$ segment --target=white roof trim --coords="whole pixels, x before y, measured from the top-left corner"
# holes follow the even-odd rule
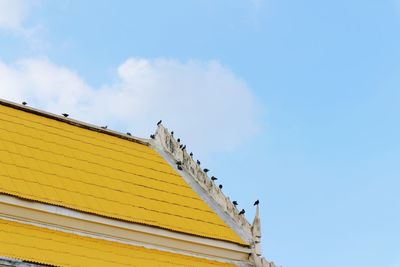
[[[248,262],[250,249],[233,243],[190,235],[139,224],[117,220],[60,207],[32,201],[22,199],[4,194],[0,194],[0,218],[39,226],[60,231],[123,243],[176,253],[215,260],[234,263],[241,262]]]

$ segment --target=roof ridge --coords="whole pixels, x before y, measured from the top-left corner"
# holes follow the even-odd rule
[[[119,138],[134,142],[144,145],[149,146],[148,139],[140,138],[132,135],[128,135],[124,133],[109,129],[103,128],[99,126],[85,122],[49,112],[36,108],[20,104],[0,98],[0,105],[6,106],[37,115],[55,120],[66,123],[71,125],[105,134],[113,136]]]

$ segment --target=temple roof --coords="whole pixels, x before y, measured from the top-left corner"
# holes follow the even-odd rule
[[[140,247],[132,245],[124,244],[72,234],[15,222],[0,219],[0,241],[1,255],[12,258],[43,264],[58,266],[83,266],[87,267],[94,266],[163,266],[167,267],[171,266],[202,266],[207,267],[230,266],[235,265],[205,259]]]
[[[76,125],[60,118],[59,120],[31,112],[28,110],[0,104],[0,192],[26,199],[59,206],[112,218],[161,228],[183,233],[242,244],[246,244],[200,197],[157,151],[144,142],[130,138],[122,138]]]

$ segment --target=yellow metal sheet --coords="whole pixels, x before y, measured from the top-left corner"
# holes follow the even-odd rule
[[[52,230],[44,228],[0,219],[0,256],[50,265],[59,266],[77,267],[106,266],[163,266],[167,267],[178,266],[198,266],[203,267],[234,266],[234,265],[167,252],[103,240]]]
[[[237,234],[229,227],[218,216],[192,189],[178,173],[154,150],[148,146],[76,126],[9,107],[0,105],[0,192],[38,201],[118,219],[159,227],[190,234],[228,241],[241,244],[245,244]]]

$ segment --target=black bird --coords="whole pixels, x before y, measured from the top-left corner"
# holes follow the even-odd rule
[[[107,129],[109,127],[107,125],[105,126],[100,127],[103,129]]]
[[[174,131],[171,131],[171,136],[175,135],[174,134]]]
[[[180,143],[180,138],[179,139],[178,137],[177,142]]]
[[[238,203],[237,201],[233,201],[232,203],[235,207],[239,204]]]
[[[209,172],[209,169],[206,168],[202,170],[206,173]]]
[[[190,156],[191,157],[193,157],[193,153],[191,151]]]
[[[27,102],[23,101],[25,102],[22,102],[22,105],[25,105],[23,106],[27,105]]]
[[[223,185],[221,183],[219,186],[219,189],[222,189],[223,187]]]
[[[259,200],[256,200],[253,205],[255,205],[253,206],[259,205]]]
[[[241,215],[245,214],[245,210],[243,208],[239,213],[239,215]]]
[[[62,113],[62,114],[64,117],[68,117],[70,115],[66,113]]]
[[[211,179],[213,181],[217,180],[219,179],[214,176],[212,176]]]
[[[158,127],[162,122],[162,120],[160,120],[157,124]]]
[[[125,133],[129,136],[131,136],[131,133],[129,132]]]
[[[197,159],[197,164],[200,165],[202,163],[198,160]]]
[[[155,139],[155,135],[153,134],[151,134],[150,137],[151,139]]]
[[[183,170],[181,166],[182,165],[177,165],[178,170]]]
[[[181,150],[183,148],[183,144],[182,143],[179,147]]]
[[[185,144],[182,148],[182,150],[185,150],[186,149],[186,145]]]

